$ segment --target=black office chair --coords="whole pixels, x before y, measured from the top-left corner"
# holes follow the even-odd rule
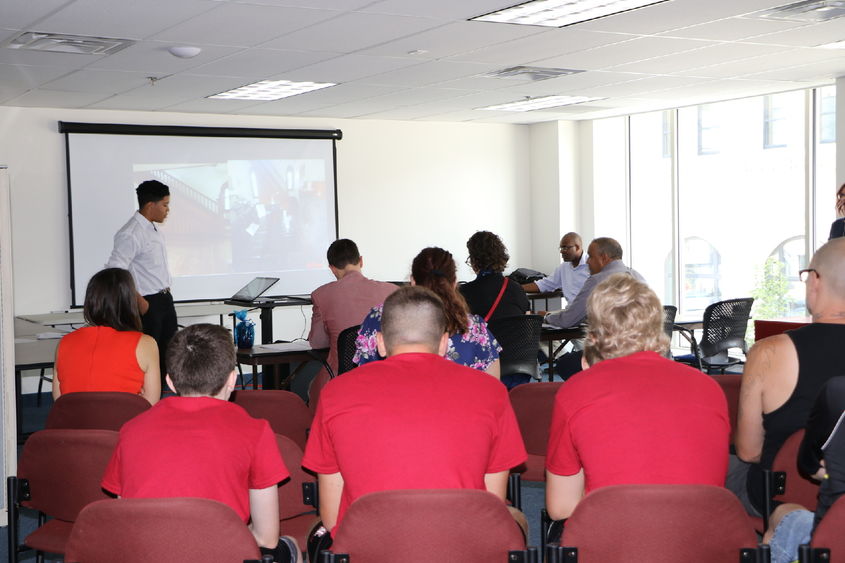
[[[676,358],[677,361],[691,364],[708,373],[715,369],[719,369],[723,375],[726,369],[733,365],[744,363],[743,359],[729,356],[728,351],[733,348],[739,348],[743,354],[747,353],[747,345],[745,341],[745,336],[754,298],[737,298],[713,303],[706,308],[703,315],[703,326],[701,343],[697,342],[691,330],[675,327],[686,334],[691,343],[692,354]]]
[[[676,317],[677,311],[677,307],[670,305],[664,305],[663,308],[664,330],[669,337],[671,337],[674,329],[674,322]]]
[[[531,378],[539,379],[538,355],[540,344],[540,336],[543,317],[538,315],[519,315],[491,320],[487,326],[502,348],[500,355],[500,366],[501,380],[510,389],[520,384],[529,382]]]
[[[355,345],[360,325],[356,325],[343,330],[339,333],[337,346],[338,360],[338,371],[336,375],[340,375],[357,367],[353,360],[356,349]]]

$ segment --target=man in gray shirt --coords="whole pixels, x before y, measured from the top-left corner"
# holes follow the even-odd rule
[[[548,313],[545,317],[545,322],[552,325],[565,328],[577,326],[586,320],[586,312],[587,300],[595,287],[606,278],[615,273],[627,272],[639,281],[645,282],[644,278],[636,271],[624,265],[621,259],[623,252],[621,246],[615,239],[607,237],[600,237],[593,240],[589,245],[587,262],[590,274],[579,292],[563,311]]]
[[[587,311],[587,301],[594,288],[607,277],[617,273],[628,273],[639,281],[645,282],[644,278],[636,271],[624,265],[621,259],[623,252],[621,246],[615,239],[607,237],[600,237],[593,240],[589,245],[587,262],[590,272],[589,276],[578,293],[564,310],[545,314],[545,322],[558,327],[567,328],[577,326],[586,321]],[[581,370],[582,351],[576,345],[576,350],[562,355],[556,362],[556,372],[564,379]]]

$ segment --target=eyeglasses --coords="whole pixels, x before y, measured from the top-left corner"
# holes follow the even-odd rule
[[[809,269],[804,269],[800,270],[798,274],[799,276],[800,281],[805,282],[808,280],[810,272],[811,272],[815,273],[817,277],[820,277],[818,272],[817,270],[812,268],[807,268]]]
[[[561,245],[559,248],[559,250],[563,251],[565,250],[577,248],[577,245]]]
[[[845,193],[841,192],[838,192],[837,195],[837,199],[842,200],[840,199],[845,199]]]
[[[471,258],[469,257],[467,257],[466,261],[465,259],[465,263],[467,266],[471,266]]]

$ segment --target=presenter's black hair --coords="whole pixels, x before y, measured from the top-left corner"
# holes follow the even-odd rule
[[[106,326],[119,331],[142,331],[142,325],[138,308],[137,295],[133,278],[128,271],[120,268],[108,268],[98,272],[92,277],[87,286],[83,311],[84,317],[87,323],[94,326]]]
[[[157,202],[170,195],[169,187],[161,182],[156,180],[148,180],[143,182],[136,188],[136,192],[138,201],[139,209],[142,209],[146,203],[153,202]]]
[[[342,269],[350,264],[357,264],[361,257],[357,246],[355,242],[349,239],[338,239],[331,244],[327,251],[327,260],[330,265],[338,269]]]

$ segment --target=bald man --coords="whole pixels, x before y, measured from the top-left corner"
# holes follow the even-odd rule
[[[738,459],[751,464],[743,480],[743,465],[733,463],[727,484],[741,499],[750,513],[760,513],[763,507],[763,469],[770,469],[776,453],[788,436],[805,426],[813,402],[828,379],[845,373],[845,355],[840,351],[845,338],[845,239],[830,240],[815,253],[807,269],[801,271],[801,279],[805,282],[806,304],[813,321],[810,325],[759,341],[751,348],[742,378],[735,443]]]
[[[380,355],[388,356],[386,360],[363,365],[343,377],[333,379],[324,387],[301,465],[318,474],[320,511],[324,529],[331,530],[340,525],[347,507],[361,495],[374,491],[404,489],[456,488],[488,490],[504,501],[509,470],[525,461],[527,456],[505,386],[485,373],[453,362],[445,358],[449,338],[442,301],[433,292],[420,286],[408,286],[395,291],[384,303],[381,332],[376,335]]]
[[[528,283],[522,286],[525,291],[530,293],[543,292],[548,292],[560,289],[567,302],[571,303],[575,297],[580,291],[590,273],[587,262],[589,255],[584,252],[582,240],[579,234],[570,232],[563,236],[560,242],[559,249],[563,262],[551,275],[537,281]]]

